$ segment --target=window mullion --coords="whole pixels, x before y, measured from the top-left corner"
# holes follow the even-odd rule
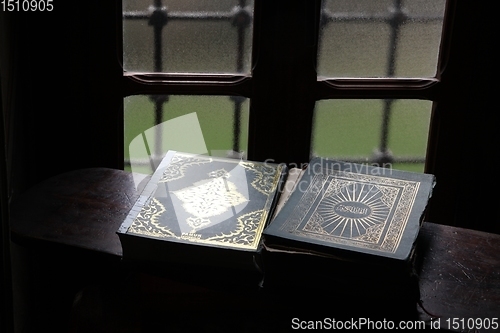
[[[315,70],[317,47],[316,35],[318,27],[319,1],[303,0],[281,1],[255,1],[255,23],[254,44],[256,48],[254,55],[253,88],[250,109],[249,158],[256,160],[272,160],[276,162],[297,163],[307,162],[310,157],[311,129],[315,98],[313,91],[317,76]]]

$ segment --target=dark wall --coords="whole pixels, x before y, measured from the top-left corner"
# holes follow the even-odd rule
[[[2,79],[8,100],[5,107],[7,129],[9,169],[11,184],[11,194],[15,195],[36,183],[51,176],[74,169],[89,167],[109,167],[120,168],[123,160],[122,135],[123,130],[120,52],[120,18],[116,9],[120,1],[102,1],[92,0],[83,2],[55,1],[53,12],[11,13],[2,13],[2,19],[9,32],[4,39]]]
[[[10,332],[13,328],[12,287],[8,203],[25,190],[47,178],[71,170],[89,167],[102,167],[121,168],[123,163],[123,121],[121,80],[122,76],[120,42],[121,30],[120,1],[56,1],[51,12],[9,12],[0,10],[0,83],[2,120],[0,126],[1,143],[0,180],[0,208],[1,216],[0,247],[2,252],[0,286],[0,331]]]
[[[442,78],[443,88],[440,92],[440,102],[435,113],[429,158],[429,168],[437,177],[437,184],[428,218],[433,222],[492,232],[500,233],[500,218],[494,213],[499,197],[496,191],[498,180],[498,164],[497,160],[499,136],[497,83],[498,61],[498,29],[494,11],[473,1],[451,1],[456,10],[450,31],[451,43]]]

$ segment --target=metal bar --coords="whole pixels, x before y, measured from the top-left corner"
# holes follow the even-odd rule
[[[233,145],[232,150],[235,152],[239,153],[240,151],[240,141],[241,121],[241,117],[242,103],[239,101],[234,101],[234,108],[233,129]]]
[[[234,14],[231,12],[168,12],[167,17],[169,21],[177,20],[180,21],[186,20],[190,21],[199,20],[225,21],[229,21],[233,18]],[[140,19],[148,19],[152,16],[152,11],[132,11],[130,12],[124,12],[123,17],[125,19],[135,20]]]
[[[123,12],[122,17],[126,20],[141,20],[141,19],[145,20],[150,18],[151,14],[151,12],[149,11],[129,11],[127,12]]]
[[[154,42],[154,72],[163,72],[163,41],[162,36],[164,27],[168,21],[166,10],[162,5],[162,0],[154,0],[154,11],[152,12],[148,22],[149,25],[153,26]],[[150,157],[154,166],[151,170],[154,172],[159,163],[163,153],[162,150],[162,138],[163,138],[161,126],[155,126],[155,138],[154,151],[152,152]],[[168,99],[168,97],[154,95],[150,96],[154,104],[154,111],[155,117],[154,124],[158,125],[162,123],[164,110],[163,109],[164,104]]]
[[[323,23],[348,22],[366,23],[381,22],[389,22],[392,20],[393,14],[368,14],[359,12],[357,13],[344,13],[340,12],[336,13],[331,13],[328,9],[323,9],[322,14]],[[230,12],[168,12],[168,20],[231,20],[234,14]],[[412,22],[425,23],[436,21],[443,21],[443,17],[438,15],[434,16],[424,16],[407,14],[407,20]],[[151,11],[131,11],[123,13],[123,19],[147,19],[151,16]]]
[[[390,152],[388,149],[389,127],[391,115],[393,101],[395,100],[391,99],[385,99],[384,104],[382,120],[382,124],[380,141],[379,152],[384,156],[380,156],[385,159],[390,160],[392,159]]]
[[[399,36],[401,25],[405,23],[408,17],[403,13],[401,0],[394,0],[394,7],[391,14],[392,14],[388,23],[391,29],[389,52],[387,63],[387,77],[394,77],[395,73],[395,65]],[[374,162],[381,164],[393,162],[393,156],[388,148],[389,130],[393,100],[394,99],[385,99],[382,120],[382,124],[379,150],[374,155]]]
[[[251,19],[245,15],[244,9],[246,5],[246,0],[239,0],[239,4],[236,9],[235,7],[232,24],[237,27],[237,46],[236,69],[236,73],[242,73],[244,65],[245,32],[251,22]],[[234,106],[233,131],[233,151],[239,153],[240,151],[240,138],[241,124],[242,98],[233,98]]]
[[[230,21],[233,17],[233,13],[229,12],[170,12],[168,16],[169,20],[187,20],[191,21],[196,20],[202,20],[223,21]]]
[[[153,26],[154,44],[154,72],[162,72],[162,34],[163,28],[167,23],[167,14],[164,12],[166,11],[162,6],[161,0],[154,0],[154,9],[151,14],[149,18],[148,25]]]
[[[385,14],[369,14],[361,13],[332,13],[324,8],[322,15],[325,23],[329,23],[342,22],[342,23],[349,22],[364,23],[383,22],[390,23],[393,19],[393,13]],[[436,21],[442,21],[444,17],[440,16],[429,16],[411,15],[407,15],[407,20],[412,22],[425,23]]]

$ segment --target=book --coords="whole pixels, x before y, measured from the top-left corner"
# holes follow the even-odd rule
[[[321,281],[327,280],[331,283],[358,285],[363,288],[352,288],[364,295],[368,293],[381,294],[386,293],[385,286],[395,292],[397,285],[406,290],[413,283],[416,241],[435,182],[434,175],[416,173],[319,158],[314,158],[296,181],[292,191],[283,207],[263,232],[265,250],[263,254],[265,275],[264,285],[281,288],[300,285],[315,288],[325,288]]]
[[[249,270],[259,269],[257,256],[261,249],[261,234],[273,214],[283,181],[287,170],[286,166],[264,162],[254,162],[169,151],[163,159],[145,187],[140,197],[117,232],[123,247],[123,261],[149,263],[170,263],[188,266],[222,267]]]
[[[299,168],[290,168],[287,172],[287,176],[283,186],[282,185],[282,190],[276,206],[272,220],[273,220],[286,203],[289,198],[290,194],[292,193],[303,174],[304,170]]]

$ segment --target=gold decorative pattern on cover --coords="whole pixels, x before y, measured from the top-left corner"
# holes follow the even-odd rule
[[[260,242],[261,235],[271,209],[282,171],[282,166],[272,166],[255,163],[186,154],[175,153],[163,170],[157,170],[161,176],[153,192],[148,194],[150,197],[141,208],[140,212],[133,220],[127,231],[130,234],[137,234],[157,239],[206,244],[217,246],[242,249],[256,250]]]
[[[263,194],[267,195],[273,191],[277,185],[277,177],[280,175],[276,173],[276,169],[270,166],[263,164],[257,164],[241,161],[240,164],[242,166],[246,169],[252,171],[256,175],[255,179],[251,183],[252,187]]]
[[[419,186],[418,182],[361,174],[333,170],[332,174],[315,175],[294,211],[283,225],[281,229],[296,235],[311,239],[392,253],[396,252],[412,209]]]
[[[202,158],[185,154],[180,153],[176,153],[172,158],[169,164],[165,169],[163,174],[159,181],[160,183],[167,182],[179,179],[184,177],[186,169],[193,165],[200,164],[206,164],[212,162],[212,159],[208,158]]]
[[[254,211],[238,217],[237,222],[233,230],[226,233],[223,232],[212,237],[204,238],[200,233],[188,233],[177,235],[168,228],[158,223],[159,219],[166,210],[164,206],[153,197],[152,200],[144,207],[142,211],[133,222],[128,232],[158,238],[170,238],[188,240],[195,243],[199,243],[234,247],[239,248],[253,249],[257,248],[259,238],[255,237],[260,234],[263,227],[262,221],[266,220],[267,212],[263,210]]]
[[[167,236],[175,237],[175,234],[166,227],[161,225],[159,222],[159,218],[166,210],[164,206],[155,198],[151,198],[150,202],[142,208],[140,212],[131,225],[128,232],[143,235],[157,237],[169,237]]]
[[[254,211],[241,216],[237,220],[237,227],[235,231],[231,233],[218,235],[213,237],[207,238],[205,242],[215,244],[222,243],[237,244],[243,247],[256,247],[257,241],[256,235],[260,234],[263,225],[261,222],[265,220],[267,212],[263,210],[257,210],[259,211]]]

